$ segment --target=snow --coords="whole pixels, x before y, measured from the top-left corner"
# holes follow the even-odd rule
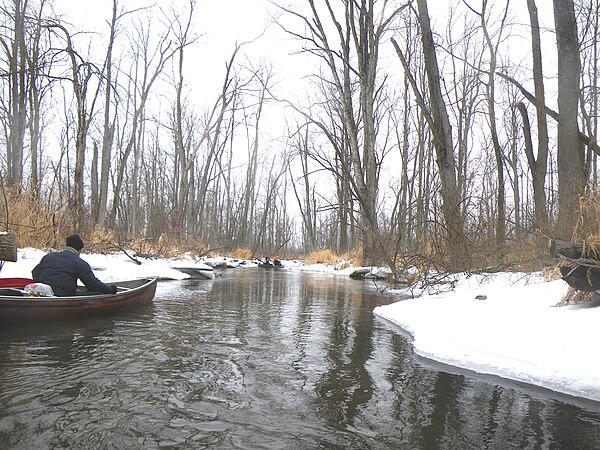
[[[460,277],[452,291],[406,300],[375,308],[374,314],[399,326],[412,335],[414,350],[418,355],[458,367],[544,387],[558,392],[600,401],[600,361],[596,356],[596,343],[600,341],[600,309],[597,303],[582,303],[559,307],[555,306],[569,289],[563,280],[544,282],[539,275],[513,274],[504,273],[485,276]],[[483,300],[475,297],[486,296]]]
[[[134,257],[143,264],[138,264],[132,259],[122,253],[116,254],[92,254],[82,253],[81,257],[90,264],[97,278],[106,283],[112,283],[132,279],[156,276],[164,278],[177,279],[189,278],[189,275],[171,268],[173,260],[163,259],[150,259]],[[31,277],[31,271],[39,262],[46,252],[30,248],[18,249],[17,262],[5,262],[0,273],[1,277]]]
[[[419,298],[403,299],[409,291],[397,291],[400,301],[373,309],[375,315],[400,327],[412,336],[415,353],[423,357],[461,368],[540,386],[569,395],[600,401],[600,358],[596,358],[596,343],[600,342],[600,302],[589,302],[559,307],[555,306],[567,292],[568,286],[561,280],[545,282],[540,274],[503,273],[482,275],[457,276],[444,292],[419,292]],[[143,264],[137,264],[123,253],[106,255],[85,253],[81,256],[92,266],[98,278],[107,283],[113,283],[121,280],[152,276],[174,279],[186,279],[190,276],[174,268],[193,264],[214,266],[219,263],[226,263],[228,267],[256,267],[254,262],[219,258],[195,261],[191,258],[171,259],[149,259],[133,256]],[[32,269],[46,252],[36,249],[19,249],[17,262],[4,262],[0,277],[30,277]],[[306,266],[299,261],[283,261],[286,270],[304,270],[348,276],[355,268],[350,267],[340,270],[323,264]]]

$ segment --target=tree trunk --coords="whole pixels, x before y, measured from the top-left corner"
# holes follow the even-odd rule
[[[7,148],[7,161],[8,165],[7,182],[20,190],[23,176],[23,155],[24,137],[26,125],[26,109],[27,99],[26,76],[26,58],[27,50],[25,46],[25,14],[26,4],[19,0],[14,0],[14,26],[11,52],[8,56],[9,60],[10,109],[9,140]]]
[[[362,200],[361,204],[361,212],[363,235],[363,254],[368,264],[374,264],[378,261],[387,259],[388,250],[381,246],[378,225],[377,210],[376,212],[378,183],[375,142],[376,144],[375,115],[374,107],[375,101],[376,75],[378,59],[379,36],[373,21],[373,0],[362,1],[357,20],[358,28],[352,20],[352,33],[357,44],[358,69],[360,76],[360,106],[363,116],[362,155],[361,164],[354,160],[355,173],[360,174],[361,181],[358,185],[360,190],[359,196]],[[349,14],[353,17],[356,13],[351,7]]]
[[[115,125],[111,120],[112,84],[112,49],[115,41],[117,17],[117,0],[113,0],[113,9],[105,66],[105,84],[106,82],[105,95],[104,127],[99,175],[99,187],[95,213],[95,223],[103,227],[106,226],[106,219],[108,195],[110,164]]]
[[[77,111],[78,120],[76,133],[75,148],[76,153],[73,182],[74,186],[74,202],[75,224],[75,230],[78,232],[83,229],[84,219],[84,181],[83,177],[85,158],[85,151],[87,135],[88,122],[85,107],[85,101],[83,96],[78,96],[82,100],[78,100]]]
[[[92,158],[91,163],[90,190],[91,204],[92,210],[96,210],[97,206],[98,198],[98,185],[99,179],[98,172],[99,168],[98,161],[99,156],[98,153],[98,145],[95,139],[93,143]]]
[[[173,128],[175,150],[177,154],[179,177],[179,184],[177,188],[177,202],[175,206],[177,226],[180,240],[186,233],[185,224],[185,218],[189,197],[189,181],[191,176],[193,176],[193,172],[186,169],[190,155],[187,147],[184,143],[184,136],[182,94],[184,76],[183,75],[184,45],[180,45],[178,50],[177,81],[175,88],[176,92],[174,111],[175,114]]]
[[[540,30],[536,5],[534,0],[527,0],[527,4],[530,18],[532,42],[534,93],[537,101],[536,108],[538,144],[537,159],[533,158],[533,147],[530,142],[531,151],[528,155],[528,162],[532,176],[534,196],[534,215],[536,228],[543,230],[548,230],[548,215],[545,194],[545,182],[547,170],[548,148],[548,131],[546,110],[543,105],[545,105],[545,91],[543,78]],[[525,128],[525,106],[521,103],[518,108],[523,118]],[[529,132],[529,139],[531,140],[530,130]],[[529,121],[527,118],[527,126]]]
[[[456,171],[451,128],[441,88],[439,71],[426,0],[417,0],[418,12],[424,56],[424,62],[429,88],[431,112],[428,120],[433,136],[433,144],[436,150],[436,159],[441,183],[440,192],[443,200],[442,209],[447,230],[450,269],[457,270],[462,269],[468,265],[467,245],[464,233]]]
[[[571,239],[577,222],[577,217],[574,213],[578,208],[580,196],[584,194],[585,178],[584,153],[579,138],[578,119],[578,108],[580,72],[580,59],[576,19],[573,0],[553,0],[558,56],[558,107],[559,111],[558,126],[558,155],[557,159],[558,167],[558,210],[557,236],[563,239]]]
[[[523,122],[523,131],[525,143],[525,152],[532,179],[534,202],[534,218],[536,229],[547,230],[547,211],[545,193],[545,184],[546,168],[544,162],[539,161],[540,155],[538,150],[538,159],[536,160],[533,150],[533,145],[531,135],[531,129],[527,110],[523,102],[519,102],[517,106]]]
[[[504,258],[506,234],[506,202],[505,183],[504,156],[498,133],[496,119],[496,95],[495,76],[496,72],[498,44],[502,36],[502,30],[506,18],[507,8],[505,10],[504,16],[500,25],[496,44],[493,43],[487,28],[487,0],[482,2],[482,10],[480,16],[480,22],[489,54],[490,59],[489,63],[488,80],[486,84],[486,97],[488,108],[490,131],[497,171],[496,222],[495,232],[496,236],[496,254],[499,263],[502,263]]]

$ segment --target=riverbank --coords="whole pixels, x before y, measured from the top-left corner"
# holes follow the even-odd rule
[[[596,343],[600,341],[600,302],[590,302],[560,307],[554,307],[567,291],[567,285],[562,281],[545,282],[538,274],[497,274],[462,276],[452,280],[453,288],[441,293],[421,293],[421,297],[374,308],[374,313],[379,317],[399,326],[411,334],[415,352],[420,356],[461,368],[540,386],[569,395],[600,401],[600,361],[595,357]],[[146,259],[138,258],[141,264],[137,264],[123,253],[106,255],[82,254],[83,258],[91,264],[98,278],[108,283],[126,279],[150,276],[184,280],[188,275],[171,267],[183,263],[193,263],[193,260]],[[31,270],[45,253],[35,249],[20,249],[17,263],[6,262],[0,273],[2,277],[30,276]],[[305,266],[300,262],[284,261],[287,270],[310,270],[347,276],[353,269],[336,270],[328,265]],[[204,261],[213,264],[226,261],[230,266],[255,267],[255,263],[218,258]],[[397,291],[398,297],[406,295],[407,291]]]
[[[600,401],[600,363],[596,356],[596,344],[600,338],[600,302],[590,302],[556,307],[569,288],[562,280],[545,282],[539,277],[522,274],[497,274],[492,276],[475,276],[459,280],[452,292],[403,301],[376,308],[375,314],[399,326],[411,334],[415,352],[421,356],[458,367],[539,386],[569,395]]]

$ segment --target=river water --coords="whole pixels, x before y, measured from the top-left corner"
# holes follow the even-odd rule
[[[409,339],[400,330],[373,315],[373,307],[399,300],[376,292],[373,285],[336,276],[237,268],[212,281],[160,281],[154,303],[108,317],[0,327],[0,449],[74,448],[89,449],[118,448],[333,449],[591,449],[600,447],[600,404],[436,365],[413,355]]]

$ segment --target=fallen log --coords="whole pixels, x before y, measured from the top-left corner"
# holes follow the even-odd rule
[[[585,242],[577,242],[553,240],[550,246],[550,253],[552,257],[556,257],[560,259],[559,269],[563,280],[573,288],[580,291],[591,292],[600,290],[600,248]]]
[[[357,280],[369,279],[384,280],[390,278],[391,274],[389,270],[381,269],[383,268],[365,267],[358,267],[349,274],[349,278]]]
[[[577,264],[573,264],[569,265],[561,265],[559,269],[562,275],[562,279],[575,289],[580,291],[591,292],[600,290],[600,266],[593,267]]]
[[[371,272],[372,269],[369,267],[358,267],[349,274],[350,279],[360,280],[364,279],[367,274]]]
[[[563,257],[571,259],[587,258],[600,261],[600,247],[581,241],[577,242],[558,240],[552,240],[550,244],[550,255],[553,257]]]

